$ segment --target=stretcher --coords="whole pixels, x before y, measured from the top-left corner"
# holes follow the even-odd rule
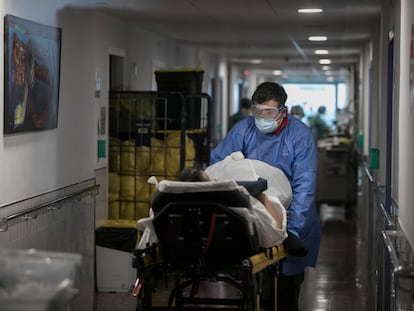
[[[152,223],[157,237],[157,242],[142,249],[134,250],[134,266],[137,270],[137,280],[132,294],[137,298],[137,311],[165,310],[195,310],[199,309],[210,310],[260,310],[264,273],[277,277],[275,271],[278,261],[287,256],[283,244],[264,249],[259,247],[254,225],[245,215],[251,207],[248,193],[241,191],[237,183],[229,181],[227,182],[196,182],[189,191],[187,182],[172,182],[165,188],[159,187],[152,200],[151,204],[154,214]],[[199,287],[206,282],[210,285],[217,282],[235,290],[238,295],[226,296],[211,296]],[[163,280],[168,280],[168,299],[164,299],[164,304],[155,294]],[[272,300],[276,301],[276,294],[273,290]]]

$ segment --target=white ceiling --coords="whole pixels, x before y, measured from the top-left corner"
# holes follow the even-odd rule
[[[78,0],[84,4],[91,5],[115,15],[131,21],[142,27],[175,39],[181,42],[203,47],[223,56],[236,63],[246,64],[246,69],[259,68],[266,70],[281,69],[289,80],[313,80],[326,81],[326,75],[317,61],[321,58],[330,58],[332,62],[332,74],[336,77],[346,77],[350,67],[358,62],[361,49],[370,39],[372,32],[380,26],[381,0],[239,0],[106,0],[102,1]],[[318,7],[324,10],[321,14],[298,14],[298,8]],[[308,42],[309,35],[323,35],[329,37],[327,42]],[[314,55],[314,49],[328,49],[330,53],[326,56]],[[260,59],[263,63],[254,65],[249,62],[253,59]]]

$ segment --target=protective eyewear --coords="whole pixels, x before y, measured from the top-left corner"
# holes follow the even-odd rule
[[[285,106],[277,107],[279,108],[274,107],[270,107],[265,105],[256,104],[252,106],[252,112],[253,116],[260,118],[270,119],[274,119],[279,115],[280,111],[281,111],[286,108]]]

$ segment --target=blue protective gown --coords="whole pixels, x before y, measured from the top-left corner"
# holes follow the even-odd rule
[[[282,263],[282,273],[286,275],[295,275],[303,272],[306,266],[315,266],[319,250],[321,234],[321,226],[315,203],[316,182],[317,174],[317,149],[311,132],[308,126],[288,114],[288,125],[277,135],[261,133],[255,126],[254,117],[249,117],[235,124],[227,135],[211,153],[210,164],[223,160],[226,156],[236,151],[241,151],[246,158],[260,160],[281,169],[286,175],[292,187],[292,201],[288,211],[287,229],[298,236],[305,242],[309,250],[308,254],[304,257],[288,256]]]

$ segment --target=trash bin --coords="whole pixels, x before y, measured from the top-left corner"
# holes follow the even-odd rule
[[[78,292],[78,289],[82,258],[81,254],[66,253],[46,251],[41,251],[33,249],[12,249],[0,248],[0,309],[12,311],[25,310],[37,311],[46,310],[67,310],[72,300]]]
[[[137,241],[137,234],[136,221],[124,220],[109,220],[100,227],[95,230],[96,258],[96,268],[97,292],[121,292],[125,293],[130,291],[134,284],[136,277],[136,272],[132,265],[133,250],[135,250]]]

